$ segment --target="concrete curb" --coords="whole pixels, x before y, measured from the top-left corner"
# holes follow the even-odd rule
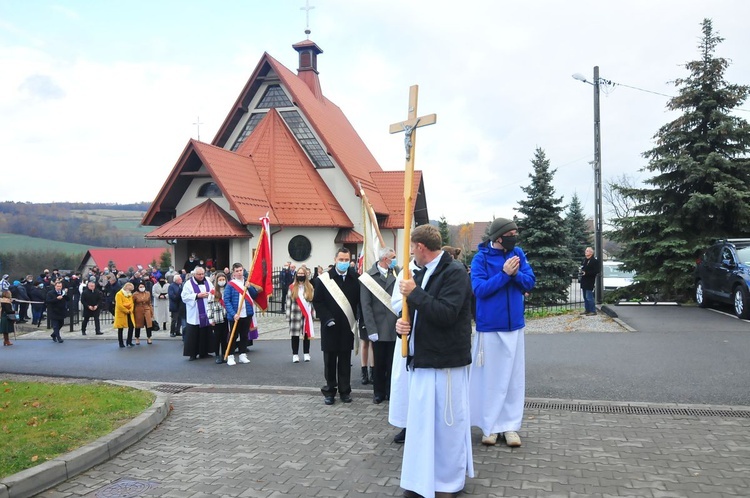
[[[34,496],[110,459],[144,437],[166,418],[170,411],[169,394],[154,392],[156,398],[151,406],[125,425],[87,445],[36,466],[6,477],[0,480],[0,498],[22,498]]]

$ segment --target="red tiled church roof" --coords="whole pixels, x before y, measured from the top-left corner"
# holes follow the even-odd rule
[[[208,199],[204,202],[147,234],[146,239],[202,239],[225,238],[246,238],[250,235],[245,227],[239,223],[228,213],[222,209],[212,200]]]
[[[268,213],[272,224],[279,226],[328,226],[353,229],[353,224],[299,144],[275,109],[271,109],[236,152],[224,149],[233,132],[246,114],[248,106],[267,76],[274,73],[317,135],[323,148],[341,169],[351,186],[351,194],[357,195],[360,182],[376,213],[385,219],[385,228],[403,228],[403,172],[384,172],[339,107],[321,94],[316,67],[301,70],[295,74],[265,52],[211,144],[190,140],[167,180],[143,219],[143,225],[160,225],[173,219],[177,206],[196,175],[210,177],[221,189],[240,223],[244,225],[258,225],[260,217]],[[421,173],[415,173],[414,209],[423,213],[426,222],[427,214]],[[311,48],[316,54],[323,52],[311,40],[294,45],[297,50]],[[340,196],[346,196],[348,192],[335,192]]]

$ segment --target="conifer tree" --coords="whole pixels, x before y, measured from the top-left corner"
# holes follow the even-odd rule
[[[530,305],[547,305],[567,302],[572,275],[576,267],[567,248],[567,235],[561,215],[563,210],[562,197],[554,197],[555,191],[552,182],[555,171],[550,169],[550,164],[543,149],[537,147],[532,163],[535,171],[529,175],[532,183],[527,187],[522,187],[528,198],[519,202],[518,212],[525,216],[518,219],[519,233],[519,242],[527,257],[536,277],[536,284],[530,298]]]
[[[567,246],[571,257],[575,260],[583,258],[586,247],[591,246],[591,233],[589,232],[582,206],[577,193],[574,193],[566,213],[565,222],[565,227],[567,238]]]
[[[441,216],[438,224],[438,228],[441,236],[443,245],[451,245],[451,240],[449,227],[447,222],[445,216]]]
[[[622,257],[627,268],[636,270],[640,291],[656,292],[661,299],[684,299],[692,294],[695,257],[716,237],[747,235],[750,231],[750,162],[747,157],[750,146],[750,127],[745,120],[731,114],[747,98],[750,87],[727,83],[723,77],[729,63],[727,59],[715,56],[716,47],[724,40],[713,30],[711,19],[705,19],[702,24],[702,37],[698,46],[700,58],[685,64],[689,76],[674,81],[679,93],[667,105],[668,109],[683,112],[680,116],[660,128],[655,136],[655,147],[643,154],[649,163],[642,170],[654,173],[643,188],[622,189],[622,194],[636,202],[631,215],[614,220],[617,240],[627,245]]]

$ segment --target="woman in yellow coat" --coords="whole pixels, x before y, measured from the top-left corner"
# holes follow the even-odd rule
[[[127,344],[128,347],[133,347],[132,341],[134,326],[134,321],[133,317],[134,309],[133,297],[132,294],[134,287],[132,283],[129,282],[124,284],[122,289],[115,295],[115,313],[113,326],[118,330],[118,335],[119,347],[123,348],[127,345],[123,343],[123,328],[128,327]]]
[[[153,309],[151,299],[151,293],[147,291],[144,283],[139,283],[137,291],[132,294],[134,306],[135,343],[135,345],[140,345],[140,334],[141,328],[146,327],[147,343],[152,345]]]

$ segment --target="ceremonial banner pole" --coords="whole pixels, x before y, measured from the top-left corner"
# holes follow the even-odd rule
[[[418,85],[410,86],[408,115],[407,120],[390,125],[389,133],[405,132],[405,142],[406,159],[404,181],[404,221],[403,278],[407,280],[412,278],[409,266],[410,256],[410,236],[413,214],[412,204],[413,188],[414,157],[416,137],[416,128],[436,123],[436,113],[421,117],[417,117],[418,92]],[[407,299],[405,297],[402,302],[402,320],[409,321],[409,316]],[[408,337],[402,337],[402,357],[408,357]]]
[[[235,319],[231,332],[227,347],[224,354],[224,361],[226,361],[230,350],[232,350],[233,341],[235,336],[238,323]],[[245,302],[245,298],[249,284],[245,280],[243,291],[238,304],[238,313],[241,313],[241,311]],[[252,269],[255,265],[256,259],[260,252],[260,247],[257,247],[250,266],[248,270],[248,280],[249,280]],[[265,227],[263,224],[259,239],[259,246],[264,240],[264,236]]]
[[[370,220],[371,225],[374,229],[379,241],[381,249],[382,247],[383,249],[386,245],[383,237],[380,231],[376,216],[374,210],[371,205],[363,188],[360,181],[358,181],[359,191],[360,189],[360,195],[364,203],[366,211]]]

